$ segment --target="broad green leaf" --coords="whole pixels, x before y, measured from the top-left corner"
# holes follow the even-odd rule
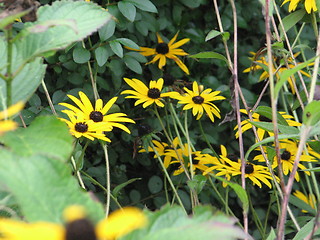
[[[260,106],[253,112],[255,112],[266,117],[271,120],[272,120],[272,108],[267,106]],[[279,123],[283,125],[288,125],[287,121],[286,121],[280,113],[277,113],[277,119],[278,123]]]
[[[215,30],[211,30],[207,35],[205,39],[205,41],[208,41],[222,34],[222,32]]]
[[[205,176],[201,175],[195,175],[193,179],[189,180],[188,179],[187,185],[188,183],[189,188],[195,190],[197,193],[198,194],[201,192],[206,183],[207,179]]]
[[[46,31],[37,33],[27,32],[28,28],[23,33],[24,37],[15,42],[16,48],[19,53],[19,57],[15,60],[16,64],[15,67],[19,66],[36,56],[40,56],[49,51],[61,49],[66,47],[71,43],[82,40],[102,26],[110,20],[111,16],[108,12],[104,10],[99,6],[95,4],[82,1],[72,1],[69,0],[65,1],[55,1],[51,6],[47,5],[39,8],[37,13],[38,19],[36,22],[27,24],[30,30],[32,27],[50,23],[52,24],[57,20],[57,24]],[[59,23],[65,20],[74,22],[73,28],[64,24],[60,25]]]
[[[151,177],[148,182],[148,187],[149,191],[153,194],[157,193],[161,191],[163,187],[163,182],[161,178],[159,176],[155,175]]]
[[[132,178],[134,179],[130,179],[127,181],[118,185],[113,189],[112,194],[115,198],[117,198],[119,194],[119,193],[123,188],[132,183],[138,180],[141,180],[141,178]]]
[[[27,221],[33,222],[38,221],[45,221],[62,223],[62,211],[68,206],[76,204],[85,206],[89,216],[94,220],[102,219],[104,215],[102,205],[91,198],[89,194],[82,191],[79,186],[76,180],[71,174],[69,166],[61,161],[48,156],[40,155],[24,156],[16,155],[3,148],[0,152],[0,184],[6,186],[7,191],[12,193],[22,210],[23,214]]]
[[[77,63],[81,64],[85,63],[89,61],[91,56],[90,51],[87,50],[87,49],[80,47],[76,47],[78,48],[74,48],[73,53],[73,60]]]
[[[150,222],[146,228],[137,230],[121,238],[123,240],[164,240],[162,239],[173,240],[181,239],[185,240],[208,239],[218,239],[229,240],[242,239],[246,238],[252,240],[252,238],[244,233],[239,227],[235,226],[235,220],[221,213],[214,211],[210,206],[197,206],[194,210],[195,212],[193,216],[187,216],[181,207],[167,205],[156,212],[145,211]]]
[[[276,83],[274,91],[276,97],[277,96],[278,96],[280,90],[285,83],[288,79],[290,77],[294,74],[307,66],[311,63],[317,58],[315,57],[312,58],[305,62],[297,65],[296,67],[289,69],[287,69],[278,74],[280,75],[280,77],[279,81]]]
[[[118,7],[120,11],[129,21],[133,22],[135,18],[136,14],[136,8],[132,3],[128,2],[125,0],[118,2]]]
[[[139,74],[142,74],[142,68],[140,64],[137,60],[132,57],[126,55],[123,59],[126,66],[133,71]]]
[[[140,49],[140,48],[136,43],[131,40],[127,38],[117,38],[116,40],[120,42],[122,45],[135,49]]]
[[[271,228],[270,232],[266,240],[272,240],[276,239],[276,234],[273,228]]]
[[[311,102],[305,107],[303,114],[303,124],[305,124],[307,126],[313,126],[317,123],[319,122],[320,118],[320,101],[315,101],[315,100]]]
[[[132,3],[134,5],[138,8],[144,11],[156,13],[158,12],[157,9],[153,3],[149,0],[126,0],[126,2]]]
[[[73,149],[72,144],[73,138],[68,131],[66,124],[53,116],[41,116],[36,118],[28,128],[20,128],[15,131],[6,133],[6,134],[0,137],[1,142],[11,149],[11,151],[18,155],[23,156],[31,156],[37,154],[41,154],[53,157],[65,162],[70,155]]]
[[[118,41],[119,40],[113,40],[109,42],[111,50],[118,56],[121,58],[123,57],[123,49],[121,45]]]
[[[290,201],[289,199],[290,204],[292,204],[297,207],[301,210],[305,210],[314,215],[316,214],[316,210],[311,207],[310,205],[293,195],[291,196],[290,197]]]
[[[284,28],[285,32],[286,32],[290,29],[295,25],[305,16],[306,12],[304,9],[300,9],[300,10],[295,11],[282,19],[282,21]],[[282,37],[283,35],[283,31],[281,25],[279,25],[278,28],[280,30],[281,34]]]
[[[95,57],[99,66],[101,67],[102,66],[107,62],[109,56],[108,51],[104,46],[100,46],[102,47],[98,47],[95,51]]]
[[[189,55],[189,57],[194,58],[211,58],[218,59],[224,61],[228,66],[228,60],[222,55],[218,53],[214,52],[201,52],[193,55]]]
[[[116,25],[115,21],[112,19],[106,23],[103,27],[99,29],[98,34],[99,32],[99,36],[101,40],[101,41],[105,41],[109,39],[114,34]]]
[[[280,133],[285,134],[299,134],[300,132],[300,130],[295,127],[279,124],[277,124],[278,128],[280,132]],[[265,122],[248,121],[251,123],[251,124],[257,127],[265,130],[269,132],[273,132],[273,123]]]
[[[311,220],[302,227],[294,237],[293,240],[298,240],[305,239],[312,231],[314,227],[315,222],[315,218],[312,218]],[[317,229],[314,234],[315,235],[320,233],[320,229]]]

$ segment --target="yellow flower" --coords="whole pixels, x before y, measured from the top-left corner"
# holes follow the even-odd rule
[[[292,171],[293,166],[296,155],[298,148],[297,143],[291,140],[283,140],[278,144],[280,145],[281,153],[280,158],[281,156],[281,162],[282,168],[284,175],[288,175],[288,173]],[[308,155],[303,152],[301,156],[300,157],[300,162],[313,162],[317,160],[312,156]],[[272,164],[272,169],[274,169],[278,166],[278,162],[276,156],[274,156]],[[261,162],[265,162],[265,160],[262,154],[254,157],[254,160],[257,160]],[[299,163],[298,166],[299,169],[303,170],[307,169],[303,164]],[[296,172],[295,177],[296,181],[300,181],[300,177],[298,172]],[[308,175],[310,175],[310,171],[303,171]],[[266,147],[265,149],[264,147],[265,151],[266,153]]]
[[[83,136],[93,141],[95,138],[110,142],[111,142],[111,140],[105,136],[103,132],[112,130],[112,128],[108,123],[100,122],[95,122],[91,120],[87,121],[84,117],[83,113],[79,113],[75,116],[71,111],[67,111],[66,113],[71,121],[61,118],[59,119],[63,121],[68,125],[70,133],[76,137],[77,138],[79,138]]]
[[[126,114],[122,113],[117,113],[107,114],[108,112],[116,101],[118,97],[114,97],[111,99],[103,106],[103,101],[100,99],[96,100],[94,109],[90,100],[84,93],[80,91],[79,93],[80,99],[77,98],[71,95],[67,95],[78,107],[78,108],[70,104],[66,103],[60,103],[58,104],[66,107],[71,110],[61,110],[65,113],[70,115],[72,114],[74,115],[83,114],[85,121],[91,120],[96,123],[103,122],[108,124],[111,128],[114,127],[120,128],[130,134],[130,130],[125,126],[118,122],[123,122],[136,123],[132,119],[128,118]]]
[[[178,104],[185,104],[182,110],[192,109],[193,116],[197,115],[196,120],[200,119],[205,111],[209,117],[212,122],[214,122],[214,115],[219,118],[221,118],[220,111],[218,107],[211,102],[213,101],[222,100],[226,98],[218,95],[221,91],[212,91],[211,87],[203,91],[199,89],[198,83],[195,80],[193,83],[193,87],[192,91],[185,87],[183,89],[187,92],[182,95],[177,92],[173,92],[167,93],[167,96],[179,100]]]
[[[127,98],[132,98],[139,99],[135,102],[135,106],[139,105],[139,104],[143,103],[143,108],[145,108],[154,103],[160,107],[164,107],[164,105],[161,101],[162,97],[166,97],[168,93],[161,93],[164,81],[161,77],[156,81],[150,81],[149,85],[149,89],[141,80],[135,79],[124,78],[125,82],[135,90],[125,90],[120,93],[123,94],[129,94],[131,95],[124,97]]]
[[[313,12],[317,11],[316,1],[314,0],[305,0],[304,2],[305,8],[308,14],[310,14],[313,10]],[[288,2],[290,2],[289,7],[289,12],[295,11],[299,2],[301,2],[301,0],[284,0],[284,1],[281,6]]]
[[[183,39],[177,42],[175,42],[177,38],[178,34],[177,32],[174,37],[170,40],[168,44],[164,42],[160,35],[157,32],[157,37],[158,43],[156,47],[155,48],[141,47],[137,50],[138,49],[127,48],[135,51],[139,51],[141,55],[146,56],[150,56],[155,55],[153,59],[149,62],[146,64],[154,63],[158,61],[159,61],[158,65],[159,69],[162,69],[166,64],[166,58],[168,58],[174,60],[177,64],[185,73],[189,74],[189,71],[187,67],[177,56],[185,56],[189,54],[184,51],[184,50],[178,48],[188,42],[191,39],[187,38]]]
[[[22,102],[19,102],[11,106],[7,109],[0,112],[0,136],[4,133],[8,131],[11,131],[17,128],[17,123],[13,121],[8,119],[10,117],[14,115],[23,109],[24,105]]]
[[[272,70],[278,80],[280,79],[280,75],[281,73],[289,68],[290,69],[294,68],[295,66],[291,57],[287,58],[288,66],[288,68],[283,61],[284,60],[280,60],[280,64],[278,58],[274,57],[273,62],[280,66],[277,66],[273,65],[273,70]],[[257,56],[257,53],[251,52],[249,53],[254,56],[250,59],[255,62],[263,65],[268,66],[268,62],[265,56],[261,55]],[[254,65],[248,68],[243,71],[245,73],[263,69],[264,68],[259,65],[255,64]],[[290,76],[287,80],[293,94],[295,93],[294,85],[293,81],[295,81],[295,77],[294,76]],[[269,77],[269,73],[267,71],[263,71],[261,75],[260,74],[260,79],[261,81],[266,79]],[[306,72],[302,70],[298,71],[307,77],[311,76]],[[301,53],[297,53],[293,55],[295,58]],[[307,66],[309,66],[313,65],[313,63],[312,63]]]
[[[123,236],[136,229],[143,227],[147,222],[146,216],[138,208],[129,207],[118,210],[110,214],[108,218],[101,220],[95,227],[85,215],[84,209],[80,206],[71,206],[66,209],[64,213],[66,223],[65,226],[59,224],[47,222],[42,222],[28,223],[4,218],[0,219],[0,227],[1,239],[6,240],[27,240],[34,239],[56,240],[79,239],[113,240],[119,237]]]
[[[313,209],[315,209],[316,201],[315,195],[314,194],[310,194],[307,196],[300,191],[296,190],[293,194],[295,196],[299,199],[306,203],[307,204]],[[302,211],[302,212],[306,213],[309,211],[303,210]]]
[[[285,112],[279,112],[284,119],[285,119],[289,126],[301,126],[301,123],[300,123],[293,120],[290,120],[294,118],[294,117],[290,115]],[[272,122],[272,120],[260,114],[253,112],[252,114],[252,118],[253,122]],[[241,122],[242,130],[242,132],[244,132],[252,128],[253,125],[251,124],[250,119],[246,119]],[[267,131],[261,128],[257,128],[257,134],[259,138],[259,140],[262,140],[263,139],[265,134]],[[234,130],[237,130],[235,135],[237,139],[239,137],[238,126],[237,124],[234,128]],[[245,114],[248,115],[247,111],[244,109],[240,109],[240,112]],[[267,133],[271,136],[273,136],[273,132],[269,132]]]

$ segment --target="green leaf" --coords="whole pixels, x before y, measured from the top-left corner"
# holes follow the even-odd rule
[[[300,132],[300,130],[296,128],[296,127],[279,124],[277,124],[278,128],[280,132],[280,133],[285,134],[299,134]],[[274,128],[273,127],[273,123],[265,122],[248,121],[251,123],[251,124],[257,127],[265,130],[269,132],[273,132]]]
[[[209,52],[209,51],[207,52],[201,52],[193,55],[189,55],[189,57],[194,58],[209,58],[218,59],[224,61],[228,66],[228,60],[222,55],[218,53],[214,52]]]
[[[315,218],[312,218],[311,220],[302,227],[294,237],[293,240],[297,240],[304,239],[311,233],[314,227],[315,222]],[[320,230],[318,229],[317,229],[314,234],[314,235],[319,234]]]
[[[116,40],[120,42],[122,45],[135,49],[140,49],[140,48],[136,43],[131,40],[127,38],[117,38]]]
[[[14,23],[16,19],[21,17],[29,13],[32,10],[25,10],[27,11],[23,11],[15,14],[10,15],[0,19],[0,29],[2,29],[2,30],[8,25]]]
[[[162,179],[158,176],[155,175],[151,177],[148,182],[148,187],[149,191],[153,194],[157,193],[161,191],[163,187],[163,183]]]
[[[211,30],[207,35],[205,39],[205,41],[208,41],[222,34],[222,32],[215,30]]]
[[[111,49],[115,54],[121,58],[123,57],[123,49],[121,45],[118,41],[119,40],[113,40],[109,42]]]
[[[132,3],[134,5],[138,8],[144,11],[156,13],[158,12],[157,9],[153,3],[149,0],[126,0],[126,2]]]
[[[305,107],[303,114],[303,124],[305,124],[307,126],[313,126],[319,122],[320,118],[320,101],[315,101],[315,100],[311,102]]]
[[[258,106],[254,112],[258,113],[258,114],[262,115],[267,118],[271,120],[272,120],[272,108],[267,106],[259,106],[259,108]],[[280,124],[288,126],[288,123],[287,122],[280,113],[277,113],[277,120],[279,124],[280,122]]]
[[[82,191],[74,177],[72,177],[70,169],[66,163],[51,157],[42,155],[35,155],[22,157],[3,149],[0,152],[0,181],[1,185],[5,185],[7,189],[15,198],[22,210],[23,214],[27,221],[33,222],[38,221],[45,221],[62,223],[62,211],[68,206],[75,204],[84,205],[89,216],[94,220],[98,220],[104,217],[103,209],[101,204],[91,198],[90,195]],[[58,151],[62,149],[55,149]]]
[[[99,32],[99,36],[101,40],[101,41],[105,41],[109,39],[112,35],[113,37],[114,31],[115,33],[116,24],[114,20],[111,20],[107,22],[108,23],[103,26],[103,27],[99,29],[98,34]]]
[[[89,61],[91,56],[90,51],[87,50],[87,49],[80,47],[76,47],[78,48],[74,48],[73,53],[73,60],[77,63],[81,64],[85,63]]]
[[[273,228],[271,228],[270,232],[266,240],[272,240],[276,239],[276,234]]]
[[[95,51],[95,57],[97,61],[97,63],[100,67],[104,65],[107,61],[109,56],[108,51],[106,48],[107,47],[102,46],[100,47],[98,47]]]
[[[73,137],[71,136],[65,123],[59,120],[53,116],[41,116],[36,118],[28,128],[20,128],[13,132],[9,132],[4,135],[0,137],[1,142],[11,149],[11,151],[18,155],[23,156],[31,156],[37,154],[41,154],[59,159],[62,161],[66,161],[66,159],[70,156],[73,149],[72,145]]]
[[[317,57],[314,57],[305,62],[297,65],[296,67],[289,69],[287,69],[278,74],[280,75],[280,77],[279,81],[276,83],[274,91],[276,97],[277,96],[278,96],[280,90],[285,83],[288,79],[290,77],[294,74],[307,66],[314,61]]]
[[[201,175],[195,175],[193,179],[189,180],[187,183],[190,189],[192,189],[196,191],[198,195],[201,192],[206,183],[207,179],[205,176]]]
[[[316,210],[311,207],[310,205],[293,195],[289,197],[291,198],[290,199],[289,202],[300,209],[301,210],[305,210],[314,215],[316,214]]]
[[[136,14],[136,7],[131,3],[124,0],[119,2],[118,1],[118,6],[119,10],[129,21],[133,22],[135,18]]]
[[[51,6],[47,5],[39,8],[37,13],[38,19],[36,22],[27,24],[30,27],[23,31],[24,37],[14,43],[20,56],[14,61],[16,62],[15,67],[19,66],[36,56],[40,56],[49,51],[62,49],[74,42],[82,40],[102,26],[110,20],[111,16],[108,12],[104,10],[99,6],[95,4],[82,1],[72,1],[69,0],[65,1],[55,1]],[[29,30],[36,26],[46,25],[49,23],[54,26],[43,32],[34,33]],[[74,23],[74,27],[67,26],[64,24],[61,25],[61,21],[70,21],[71,18]]]
[[[141,178],[132,178],[134,179],[130,179],[127,181],[118,185],[113,189],[112,194],[115,198],[117,198],[119,194],[119,193],[123,188],[132,183],[138,180],[141,180]]]
[[[123,59],[126,66],[133,71],[139,74],[142,74],[142,68],[140,64],[137,60],[132,57],[126,55]]]
[[[282,21],[284,28],[285,32],[286,32],[294,26],[305,16],[306,12],[304,9],[300,9],[300,10],[295,11],[282,19]],[[284,35],[282,29],[281,25],[279,25],[278,28],[280,31],[282,36]]]

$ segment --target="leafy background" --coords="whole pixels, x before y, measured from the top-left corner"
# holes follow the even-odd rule
[[[119,191],[114,193],[121,205],[145,206],[151,210],[159,208],[166,203],[165,193],[167,184],[159,167],[152,154],[138,152],[143,136],[143,130],[147,124],[155,133],[161,129],[152,115],[145,117],[145,110],[140,107],[132,108],[132,103],[118,94],[126,87],[122,77],[137,78],[147,82],[162,77],[166,79],[173,78],[178,85],[196,81],[208,88],[222,91],[222,95],[230,99],[229,83],[231,75],[225,62],[217,59],[197,59],[186,57],[183,60],[190,70],[190,75],[186,76],[173,62],[169,62],[164,72],[160,71],[155,64],[145,65],[148,60],[139,54],[124,48],[140,46],[155,47],[157,31],[167,42],[179,31],[178,39],[191,38],[190,43],[181,47],[191,55],[206,51],[212,51],[224,55],[224,47],[220,36],[205,42],[206,35],[212,30],[219,30],[212,1],[206,0],[145,0],[99,1],[94,1],[115,17],[83,42],[77,42],[65,49],[45,58],[47,69],[44,79],[58,114],[62,117],[60,102],[68,102],[67,94],[77,95],[79,90],[83,91],[93,99],[90,74],[96,78],[99,95],[105,102],[115,96],[119,96],[116,108],[132,117],[138,124],[129,126],[133,135],[116,130],[108,136],[113,140],[108,148],[111,167],[111,184],[113,189],[120,184],[126,183],[129,179],[135,179]],[[264,84],[259,81],[259,73],[250,74],[242,73],[244,69],[250,66],[251,62],[248,58],[250,51],[257,51],[265,45],[264,21],[259,1],[241,0],[236,2],[238,22],[238,33],[239,81],[248,103],[253,106]],[[94,142],[90,144],[86,151],[84,159],[80,159],[77,150],[74,156],[80,169],[102,185],[105,185],[105,171],[104,154],[98,143]],[[213,124],[206,118],[203,123],[209,140],[213,145],[216,151],[220,152],[220,144],[225,145],[229,152],[238,154],[238,144],[234,136],[235,122],[229,122],[219,125],[221,119]],[[28,126],[36,116],[52,114],[42,86],[32,95],[22,115],[25,122]],[[271,216],[265,216],[264,210],[269,202],[269,192],[253,186],[249,193],[261,221],[268,219],[268,225],[275,226],[273,214],[277,214],[276,205],[272,206]],[[225,32],[230,32],[229,46],[232,50],[232,36],[233,28],[231,7],[227,1],[219,1],[219,8]],[[200,193],[200,202],[211,204],[220,209],[224,208],[211,188],[206,186]],[[180,187],[178,191],[187,209],[191,210],[191,205],[183,176],[177,176],[172,179]],[[198,130],[197,122],[192,120],[189,127],[190,135],[198,150],[205,148]],[[106,193],[92,179],[84,177],[86,186],[104,203]],[[240,219],[242,210],[235,193],[229,192],[229,204],[237,215]],[[301,36],[303,41],[314,44],[314,36],[311,28],[307,26]],[[226,100],[218,104],[223,118],[231,109],[230,101]],[[245,150],[254,143],[252,135],[245,134]],[[268,105],[268,96],[265,96],[261,105]],[[292,37],[296,32],[295,27],[287,33]],[[76,146],[79,153],[85,143],[83,142]],[[55,1],[40,0],[41,4],[50,4]],[[282,13],[287,14],[287,9],[282,8]],[[116,204],[112,201],[112,209],[116,208]],[[18,29],[20,22],[13,26]],[[175,169],[170,168],[170,173]],[[253,235],[259,234],[253,231]]]

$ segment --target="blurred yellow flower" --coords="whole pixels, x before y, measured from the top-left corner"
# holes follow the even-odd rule
[[[11,131],[17,128],[17,123],[7,118],[11,117],[22,110],[24,106],[24,103],[20,102],[17,103],[11,106],[7,109],[0,112],[0,135],[8,131]]]

